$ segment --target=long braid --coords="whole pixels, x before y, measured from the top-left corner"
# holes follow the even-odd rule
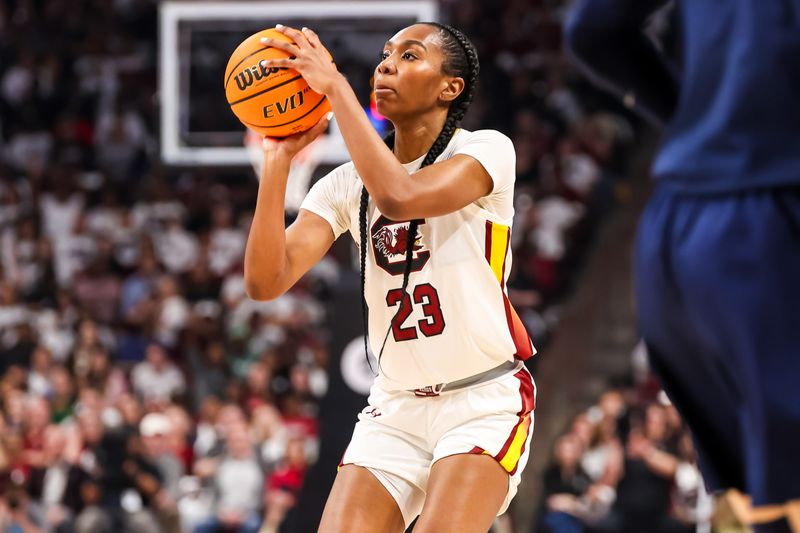
[[[445,57],[442,68],[445,74],[462,77],[466,84],[461,93],[450,106],[447,117],[442,129],[423,160],[420,169],[432,164],[443,153],[467,111],[472,100],[477,86],[480,67],[477,52],[474,46],[461,31],[450,26],[434,22],[425,22],[424,24],[436,27],[443,42],[442,50]],[[362,307],[362,317],[365,333],[365,353],[368,353],[367,344],[368,326],[365,293],[365,281],[367,230],[367,211],[369,196],[366,187],[362,187],[360,200],[359,221],[361,245],[360,253]],[[413,264],[413,254],[420,220],[416,219],[409,222],[406,246],[406,254],[401,292],[403,296],[383,340],[378,359],[378,365],[393,324],[402,310],[407,296],[407,289]],[[392,149],[394,144],[394,130],[385,139],[386,144]]]
[[[364,329],[364,339],[365,355],[370,368],[374,373],[368,354],[368,318],[365,294],[366,262],[366,249],[368,241],[367,234],[367,211],[369,200],[369,196],[366,187],[362,187],[362,191],[360,197],[359,218],[360,240],[360,275],[361,297],[362,321]]]
[[[368,339],[368,317],[365,294],[366,268],[366,250],[371,237],[367,235],[368,226],[367,221],[367,213],[369,201],[369,194],[366,188],[362,184],[362,189],[360,197],[359,216],[360,248],[359,252],[360,258],[361,307],[362,309],[362,323],[364,331],[364,336],[365,356],[370,367],[372,369],[371,362],[369,358]],[[393,149],[394,143],[395,132],[391,131],[384,139],[384,141],[390,149]]]

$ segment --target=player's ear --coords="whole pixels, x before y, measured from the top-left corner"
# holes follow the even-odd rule
[[[440,95],[440,100],[444,102],[451,102],[459,96],[464,89],[465,85],[463,78],[459,77],[454,77],[450,78],[445,78],[446,84]]]

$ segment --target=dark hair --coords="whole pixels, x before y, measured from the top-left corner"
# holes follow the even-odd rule
[[[442,42],[441,49],[444,56],[442,71],[447,75],[461,77],[465,83],[464,88],[457,98],[451,103],[446,120],[441,131],[424,158],[420,168],[430,165],[440,156],[448,144],[464,116],[473,98],[478,83],[479,63],[477,51],[468,38],[459,30],[450,26],[434,22],[422,22],[437,29]],[[360,244],[360,269],[362,318],[364,329],[365,354],[367,351],[368,325],[365,292],[366,248],[370,238],[367,234],[367,213],[369,194],[366,188],[362,186],[359,212]],[[414,244],[416,240],[419,220],[411,220],[407,236],[405,265],[401,292],[405,295],[409,280],[413,259]],[[383,141],[393,149],[395,135],[392,130]],[[391,328],[390,324],[377,357],[379,362]],[[402,311],[405,300],[404,295],[392,320],[393,324],[398,314]]]

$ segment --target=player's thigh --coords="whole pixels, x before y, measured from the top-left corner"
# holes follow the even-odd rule
[[[319,533],[374,533],[378,532],[401,533],[405,530],[402,514],[395,500],[373,474],[366,468],[350,464],[341,466],[325,506],[319,529]]]
[[[637,238],[636,269],[636,293],[639,325],[648,347],[650,363],[670,398],[692,430],[706,482],[714,489],[729,487],[744,488],[745,480],[741,420],[741,376],[732,361],[730,350],[723,346],[729,336],[713,326],[714,320],[704,310],[704,300],[712,298],[707,293],[700,299],[697,288],[685,286],[687,271],[695,276],[701,266],[708,269],[715,259],[704,255],[713,245],[703,238],[707,232],[698,222],[702,217],[704,205],[658,190],[642,217]],[[703,290],[708,291],[720,284],[719,276],[707,276]]]
[[[414,529],[414,533],[486,533],[490,528],[507,495],[509,486],[509,475],[494,458],[483,454],[458,454],[441,459],[434,464],[431,470],[425,503],[421,514]]]

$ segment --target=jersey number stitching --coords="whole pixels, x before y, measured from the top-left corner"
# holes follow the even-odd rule
[[[431,337],[442,333],[446,325],[441,309],[438,292],[432,285],[426,283],[413,287],[413,298],[415,303],[420,304],[425,318],[418,321],[417,325],[424,336]],[[400,308],[392,323],[392,330],[395,341],[399,342],[417,339],[418,335],[416,326],[402,327],[403,323],[408,319],[412,311],[412,307],[409,294],[398,288],[389,290],[386,297],[387,305],[391,307],[400,304]]]

